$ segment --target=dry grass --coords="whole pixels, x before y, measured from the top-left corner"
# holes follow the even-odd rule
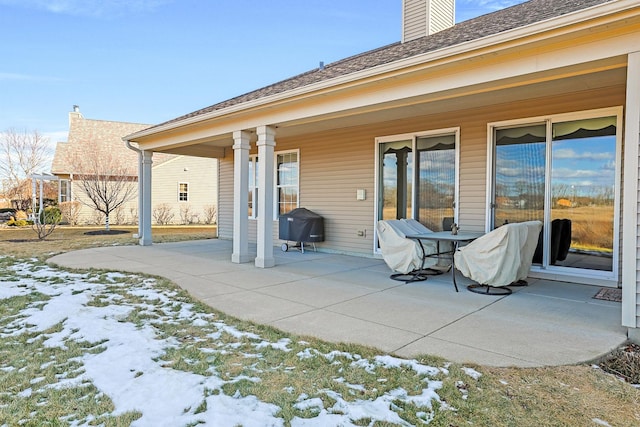
[[[92,235],[87,233],[104,230],[104,227],[80,227],[60,226],[44,241],[38,240],[36,233],[29,227],[0,227],[0,254],[11,255],[20,258],[28,258],[35,257],[42,260],[59,253],[91,247],[137,244],[137,240],[131,236],[137,232],[137,227],[115,226],[111,230],[122,230],[127,232],[122,234],[102,235]],[[162,227],[152,227],[153,243],[215,238],[217,234],[217,226],[164,226]]]
[[[457,411],[440,411],[431,424],[437,426],[481,425],[486,426],[571,426],[594,425],[633,426],[640,425],[640,391],[619,379],[619,376],[607,373],[590,365],[554,367],[529,369],[476,367],[483,375],[476,381],[464,374],[459,365],[448,365],[452,375],[445,379],[439,395]],[[137,243],[130,235],[137,230],[129,229],[130,233],[118,235],[88,235],[84,233],[100,228],[79,228],[61,227],[47,241],[38,241],[32,230],[0,228],[0,255],[13,255],[20,258],[34,257],[44,260],[52,254],[88,247],[133,244]],[[211,227],[154,227],[154,242],[210,238],[216,235],[216,229]],[[257,385],[246,384],[242,387],[252,386],[250,391],[277,403],[287,397],[279,391],[292,379],[290,374],[274,374]],[[296,379],[300,387],[308,383],[318,387],[326,387],[327,367],[304,366],[306,374]],[[288,335],[264,327],[254,326],[273,341]],[[190,352],[177,354],[168,356],[176,362],[183,359],[196,360]],[[314,346],[329,351],[337,346],[310,339]],[[237,366],[238,360],[219,360],[230,373],[232,366]],[[444,362],[425,356],[420,362],[441,366]],[[372,351],[353,346],[349,351],[368,354]],[[172,336],[181,335],[168,325],[165,332]],[[208,362],[203,360],[198,369],[205,369]],[[251,329],[247,324],[238,324],[243,329]],[[401,381],[400,375],[388,381]],[[355,384],[360,378],[352,378]],[[293,359],[286,363],[296,363]],[[636,370],[638,365],[630,365]],[[188,331],[189,335],[198,335]]]
[[[480,394],[486,402],[478,402],[478,407],[483,409],[485,417],[481,425],[555,426],[577,426],[598,425],[596,420],[601,420],[612,426],[640,426],[640,392],[612,376],[590,366],[567,366],[562,367],[527,369],[501,368],[485,368],[481,370],[487,374],[479,385],[483,390]]]
[[[552,210],[552,219],[561,218],[571,219],[572,223],[572,247],[583,250],[593,250],[605,252],[611,252],[613,245],[613,207],[609,206],[584,206],[573,208],[560,208]],[[524,222],[535,218],[540,219],[543,217],[543,212],[523,209],[501,209],[496,220],[496,224],[503,224],[507,219],[509,223],[517,222]]]

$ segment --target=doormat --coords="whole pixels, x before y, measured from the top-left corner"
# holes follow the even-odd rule
[[[602,300],[618,302],[622,302],[622,289],[618,288],[601,288],[596,294],[593,298]]]

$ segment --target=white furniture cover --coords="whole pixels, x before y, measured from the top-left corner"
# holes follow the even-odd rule
[[[415,220],[382,220],[377,223],[378,239],[385,263],[394,271],[404,274],[409,273],[422,267],[429,268],[437,263],[437,258],[426,258],[423,266],[423,255],[418,241],[405,237],[409,235],[432,232]],[[427,255],[436,253],[436,242],[428,241],[423,241],[423,246]]]
[[[480,284],[497,287],[506,286],[519,280],[524,280],[528,275],[542,225],[541,221],[529,221],[527,222],[506,224],[490,232],[461,248],[454,254],[456,267],[462,274]]]

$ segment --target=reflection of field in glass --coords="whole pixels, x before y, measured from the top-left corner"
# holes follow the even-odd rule
[[[582,206],[571,208],[556,208],[552,210],[552,219],[570,219],[572,223],[572,238],[571,249],[581,251],[599,252],[611,254],[613,250],[613,219],[614,211],[613,206]],[[501,225],[506,221],[510,223],[534,220],[543,220],[543,210],[511,209],[502,208],[498,212],[495,223]],[[422,223],[433,231],[442,231],[442,217],[453,217],[453,209],[421,209],[419,218]],[[384,208],[384,219],[395,219],[395,208]],[[465,224],[460,224],[461,229],[465,229]]]
[[[571,208],[553,208],[552,213],[552,219],[570,219],[572,223],[572,239],[571,248],[575,250],[613,253],[613,219],[614,211],[613,206],[582,206]],[[543,219],[543,210],[509,209],[501,209],[496,219],[496,224],[503,224],[506,220],[510,222],[521,222],[533,219]]]

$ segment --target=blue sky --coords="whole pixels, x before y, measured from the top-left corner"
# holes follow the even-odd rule
[[[52,143],[65,140],[68,127],[68,113],[76,103],[86,118],[156,124],[314,68],[322,61],[326,63],[398,41],[401,29],[401,0],[200,0],[0,0],[0,114],[0,132],[9,128],[36,130],[48,136]],[[519,3],[524,0],[457,0],[456,21],[461,21]]]

